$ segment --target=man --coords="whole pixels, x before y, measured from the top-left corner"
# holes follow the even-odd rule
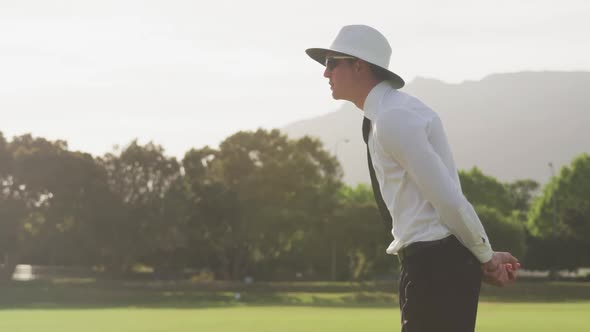
[[[503,286],[515,281],[515,274],[520,265],[510,253],[493,251],[483,227],[471,204],[466,200],[461,190],[457,171],[441,121],[436,113],[418,99],[397,90],[405,85],[403,79],[388,69],[392,50],[386,38],[374,28],[361,25],[344,26],[329,48],[310,48],[305,51],[310,57],[326,67],[324,75],[329,81],[334,99],[348,100],[364,111],[363,134],[367,147],[370,173],[376,199],[394,238],[386,253],[399,255],[402,267],[399,288],[402,332],[442,331],[462,332],[474,331],[481,280],[497,286]]]

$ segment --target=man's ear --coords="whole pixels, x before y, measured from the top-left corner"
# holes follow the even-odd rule
[[[369,65],[366,61],[362,60],[359,59],[359,60],[355,62],[355,70],[358,72],[370,70]]]
[[[360,72],[363,68],[364,65],[366,65],[366,62],[362,60],[358,59],[360,60],[355,61],[354,64],[354,68],[356,72]]]

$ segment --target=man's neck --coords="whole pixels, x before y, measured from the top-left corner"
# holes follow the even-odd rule
[[[374,87],[380,83],[379,81],[373,80],[369,80],[371,81],[366,81],[365,84],[361,84],[358,90],[357,89],[358,92],[357,97],[353,100],[352,101],[355,105],[358,108],[363,111],[364,111],[365,102],[367,98],[367,97]]]

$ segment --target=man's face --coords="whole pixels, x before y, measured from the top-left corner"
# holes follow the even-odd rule
[[[326,68],[324,72],[324,77],[328,78],[332,93],[333,98],[337,100],[342,99],[350,101],[353,94],[355,80],[354,75],[354,62],[355,58],[353,57],[337,54],[328,54],[326,57]]]

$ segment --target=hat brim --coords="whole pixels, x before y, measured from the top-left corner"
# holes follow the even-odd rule
[[[317,62],[324,66],[325,66],[325,61],[326,55],[330,52],[346,55],[349,55],[343,53],[328,49],[320,48],[310,48],[305,51],[307,55]],[[401,89],[405,85],[405,81],[398,75],[390,71],[389,69],[381,67],[386,70],[389,74],[389,81],[391,81],[393,87],[397,89]],[[355,55],[350,55],[353,56]]]

